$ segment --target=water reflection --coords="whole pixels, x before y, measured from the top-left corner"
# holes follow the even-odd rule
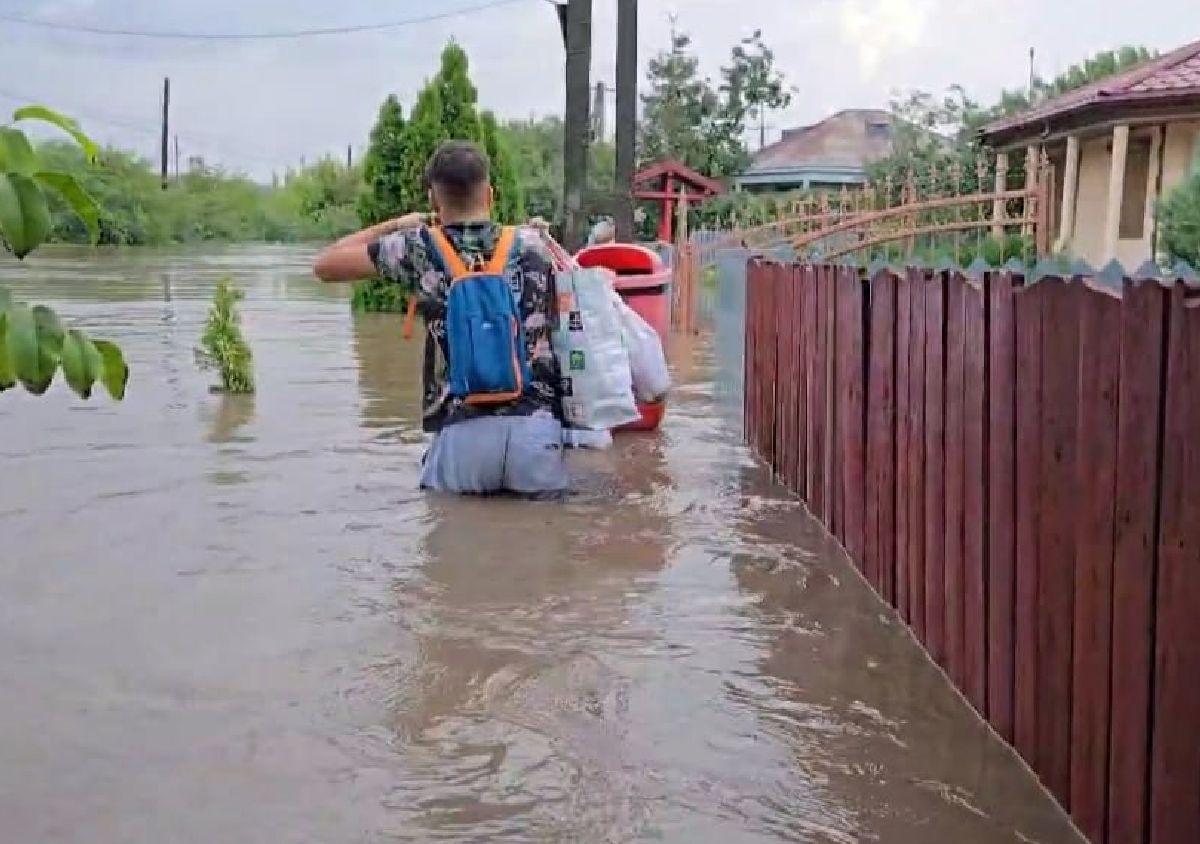
[[[234,442],[250,442],[253,438],[239,435],[239,431],[255,419],[255,398],[253,394],[245,395],[237,395],[225,393],[217,393],[214,397],[216,401],[215,411],[210,408],[205,409],[210,415],[207,442],[218,444]]]
[[[419,330],[410,341],[402,337],[403,316],[398,314],[354,314],[352,319],[354,354],[358,367],[358,381],[362,404],[361,410],[363,427],[372,430],[380,440],[403,439],[421,439],[420,378],[420,355],[424,343]]]

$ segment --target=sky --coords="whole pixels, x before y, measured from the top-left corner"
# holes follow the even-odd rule
[[[409,107],[450,38],[466,48],[482,105],[507,118],[562,113],[564,56],[558,22],[549,0],[515,0],[481,10],[488,0],[181,0],[0,0],[0,116],[31,100],[73,114],[97,140],[156,155],[162,78],[171,77],[172,124],[184,159],[193,154],[260,179],[325,154],[344,156],[348,145],[361,154],[380,102],[390,92]],[[956,82],[983,103],[1028,80],[1030,47],[1038,73],[1048,78],[1099,50],[1131,43],[1165,51],[1200,37],[1195,0],[678,0],[639,0],[639,58],[643,68],[652,54],[668,46],[672,24],[691,35],[704,74],[715,76],[736,40],[759,28],[796,93],[787,112],[770,115],[768,141],[786,127],[809,124],[842,108],[886,108],[892,94],[911,89],[939,91]],[[320,28],[407,20],[436,14],[450,17],[384,30],[298,39],[188,41],[77,33],[5,23],[3,16],[101,28],[223,34]],[[614,82],[616,0],[594,0],[592,81]]]

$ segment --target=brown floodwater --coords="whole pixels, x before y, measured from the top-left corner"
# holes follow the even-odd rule
[[[1078,842],[1068,821],[1000,742],[978,721],[796,501],[783,494],[741,446],[736,417],[713,400],[711,345],[702,338],[673,345],[680,384],[661,434],[620,439],[613,451],[571,454],[577,490],[567,501],[451,500],[418,492],[417,343],[403,343],[396,316],[350,317],[345,292],[310,281],[305,250],[251,248],[204,252],[46,253],[0,272],[24,296],[53,304],[95,333],[121,341],[134,370],[128,400],[77,402],[60,386],[40,401],[16,392],[0,396],[0,840],[17,844],[356,844],[360,842],[897,842]],[[245,326],[255,352],[259,390],[253,399],[214,396],[192,357],[213,283],[228,271],[246,287]]]

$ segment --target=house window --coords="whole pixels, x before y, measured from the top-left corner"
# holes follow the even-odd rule
[[[1119,227],[1119,238],[1139,240],[1145,236],[1145,225],[1147,190],[1150,168],[1151,138],[1130,138],[1126,155],[1123,194],[1121,200]]]

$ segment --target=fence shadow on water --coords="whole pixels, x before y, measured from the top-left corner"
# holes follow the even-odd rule
[[[742,399],[746,436],[755,451],[843,544],[867,580],[899,615],[968,700],[1024,758],[1093,842],[1112,844],[1189,844],[1200,840],[1200,490],[1200,296],[1195,277],[1129,279],[1108,271],[1087,277],[1026,279],[1018,270],[978,272],[880,269],[869,277],[860,267],[776,263],[728,249],[717,259],[722,269],[717,337],[722,392]]]

